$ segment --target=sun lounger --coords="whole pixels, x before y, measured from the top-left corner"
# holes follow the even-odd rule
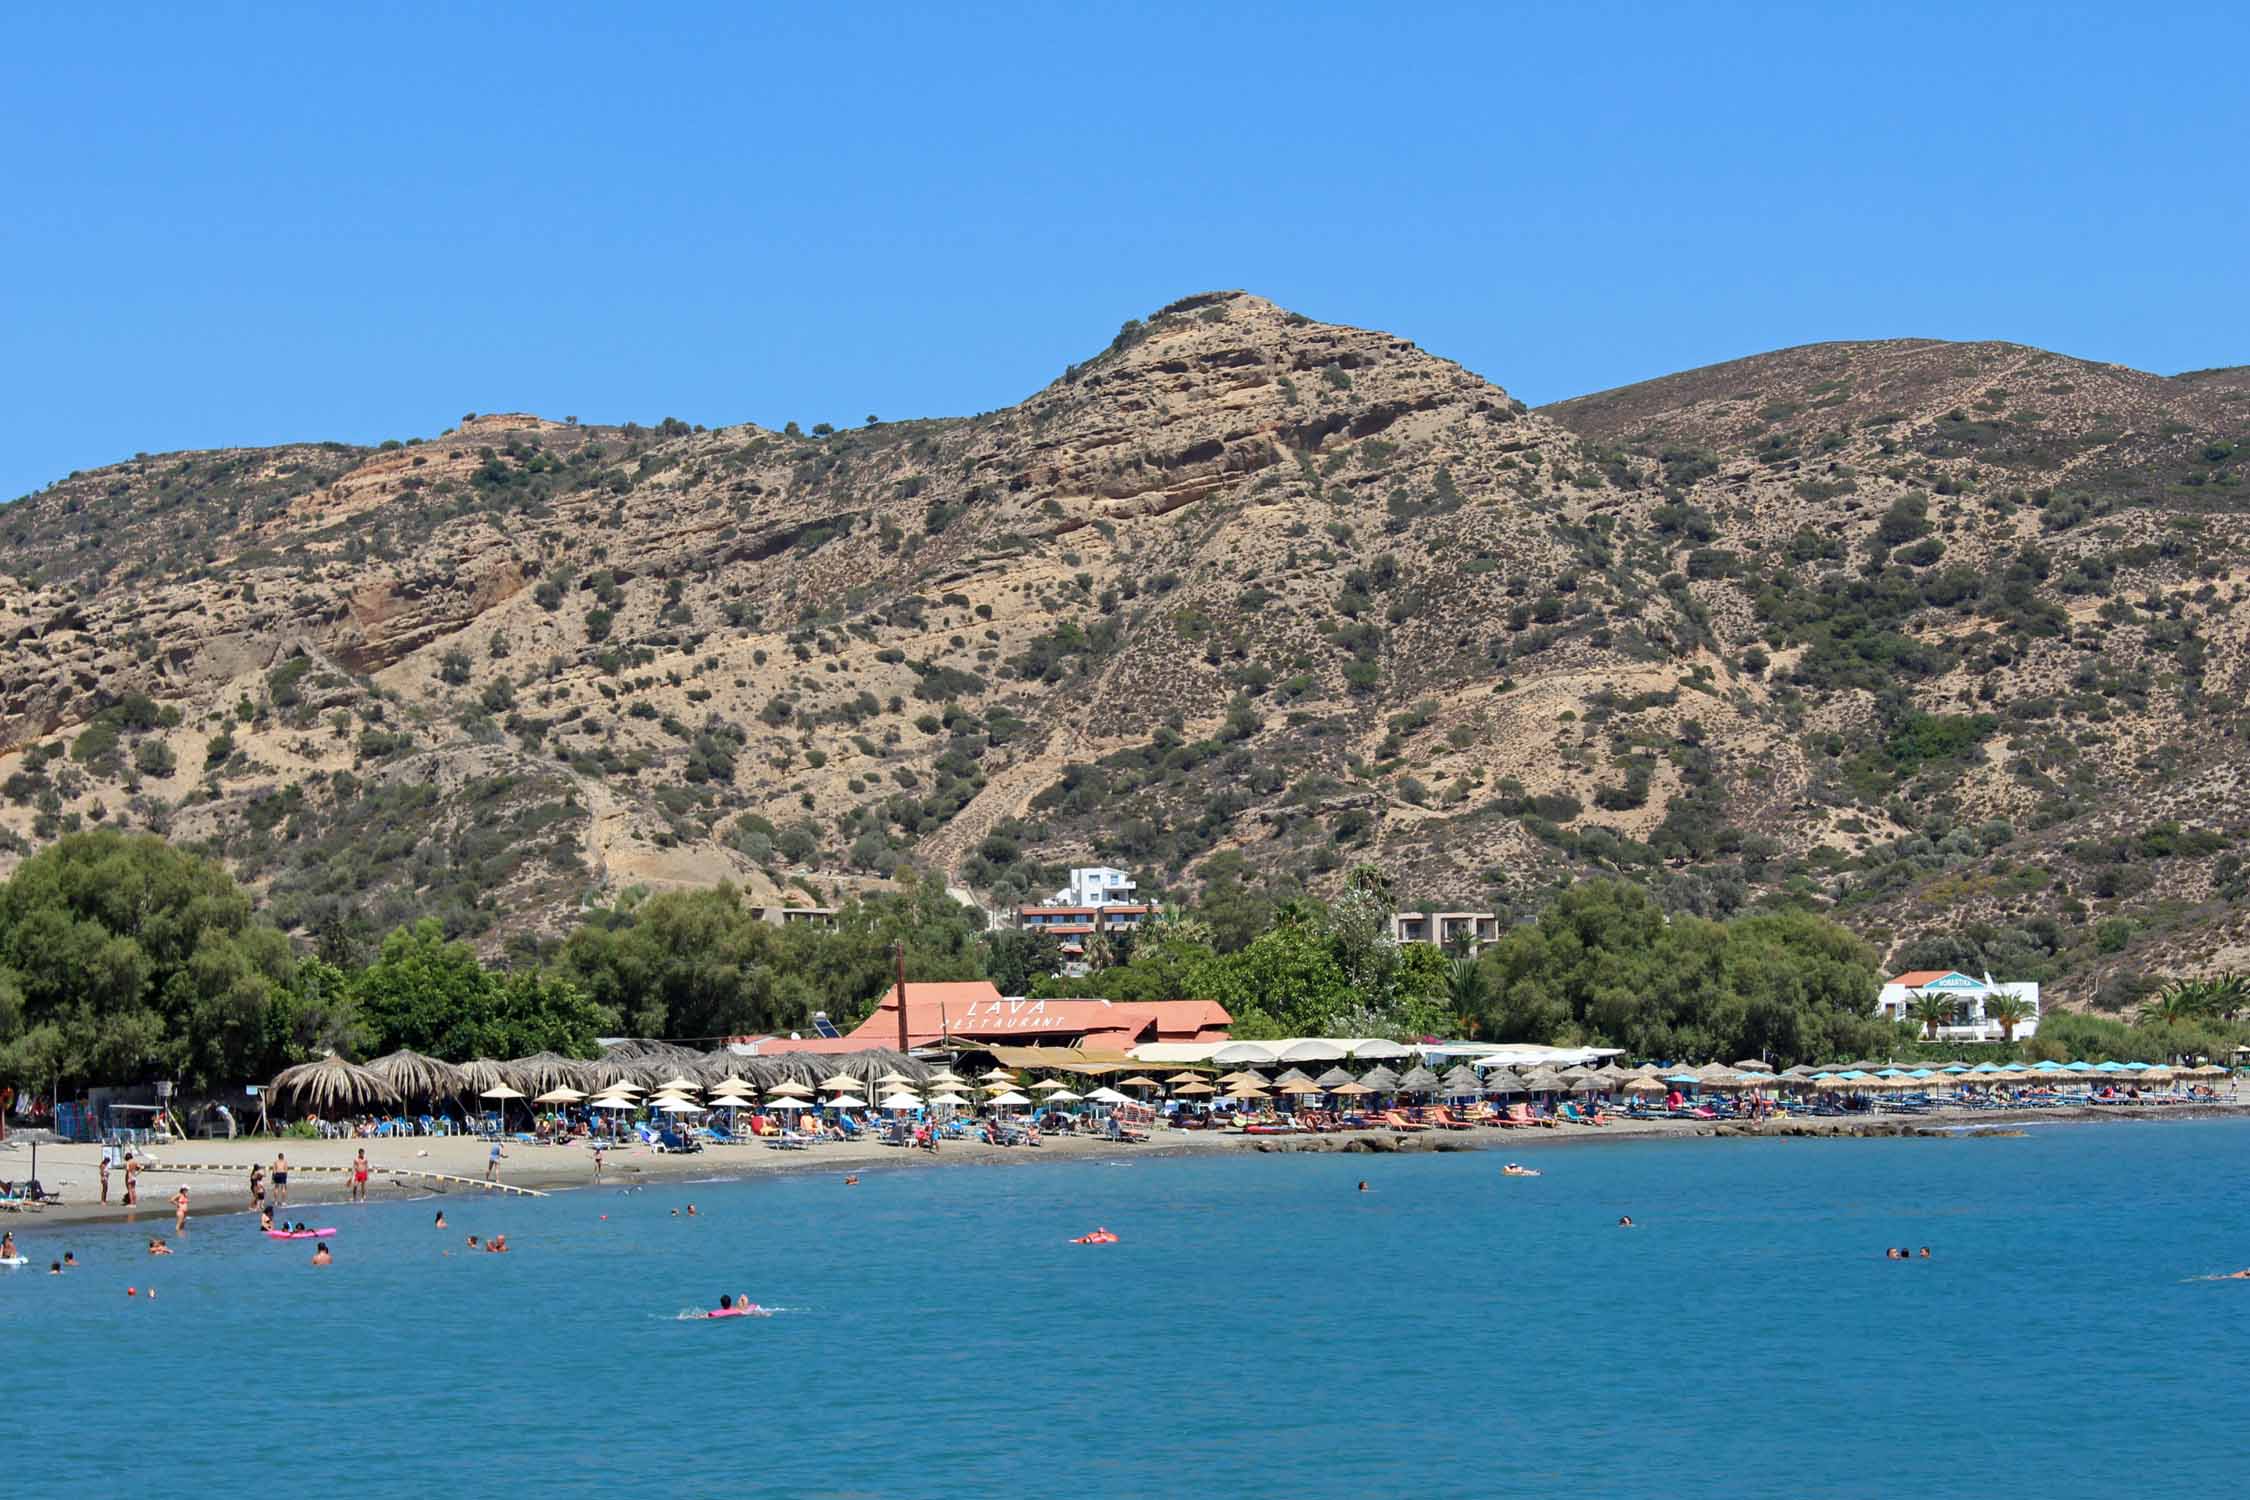
[[[1433,1127],[1409,1119],[1396,1108],[1384,1112],[1381,1118],[1382,1123],[1395,1130],[1407,1132],[1419,1132],[1428,1130]]]

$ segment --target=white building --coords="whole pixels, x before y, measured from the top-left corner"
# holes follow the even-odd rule
[[[2040,1014],[2040,986],[2035,982],[1994,982],[1988,974],[1980,979],[1955,971],[1909,971],[1890,978],[1879,993],[1876,1010],[1886,1018],[1913,1023],[1915,998],[1926,993],[1941,996],[1953,1005],[1952,1022],[1938,1026],[1937,1041],[2001,1042],[2008,1039],[2006,1028],[1986,1015],[1988,1001],[2006,994],[2022,1002],[2028,1014],[2014,1026],[2013,1039],[2021,1040],[2035,1036]]]
[[[1486,946],[1498,941],[1500,935],[1497,915],[1491,912],[1413,912],[1398,912],[1391,917],[1392,939],[1398,943],[1427,943],[1475,957]]]
[[[1125,870],[1109,867],[1081,867],[1070,870],[1068,887],[1052,896],[1048,904],[1053,906],[1092,907],[1132,903],[1136,885]]]

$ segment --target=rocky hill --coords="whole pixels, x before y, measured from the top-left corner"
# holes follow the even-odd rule
[[[1055,866],[1098,856],[1182,894],[1210,879],[1321,887],[1374,862],[1405,902],[1523,910],[1572,872],[1623,870],[1682,908],[1715,911],[1785,897],[1827,904],[1886,944],[1971,930],[1977,960],[2042,962],[2068,995],[2120,997],[2117,975],[2243,962],[2242,784],[2244,509],[2250,373],[2161,378],[2007,346],[1908,341],[1789,350],[1530,412],[1499,388],[1392,335],[1320,324],[1236,292],[1175,302],[1017,406],[976,417],[783,432],[477,417],[426,441],[154,455],[65,479],[0,511],[0,834],[16,853],[88,821],[149,828],[220,851],[292,927],[344,944],[424,910],[488,944],[558,930],[584,902],[630,887],[732,880],[802,901],[921,864],[1000,906],[1047,887]]]

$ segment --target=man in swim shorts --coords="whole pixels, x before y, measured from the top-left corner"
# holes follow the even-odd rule
[[[278,1153],[270,1174],[273,1193],[273,1202],[276,1209],[287,1207],[288,1166],[285,1154]]]
[[[352,1202],[366,1202],[370,1168],[363,1146],[357,1152],[351,1168],[352,1172],[350,1197]]]
[[[310,1262],[315,1266],[326,1266],[332,1263],[332,1256],[329,1246],[323,1241],[317,1245]]]

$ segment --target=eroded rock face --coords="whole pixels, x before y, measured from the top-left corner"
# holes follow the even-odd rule
[[[2250,942],[2216,849],[2150,855],[2129,879],[2069,852],[2168,819],[2221,832],[2250,821],[2231,745],[2246,697],[2238,443],[2250,388],[2232,371],[2172,381],[2006,346],[1899,342],[1797,349],[1531,412],[1479,377],[1390,334],[1313,322],[1238,292],[1176,302],[1018,405],[978,417],[885,424],[815,437],[752,428],[592,427],[511,414],[383,450],[323,445],[156,456],[68,478],[0,516],[0,775],[19,849],[92,818],[214,840],[301,925],[466,903],[484,939],[562,924],[588,895],[730,876],[771,897],[797,876],[824,895],[919,861],[1003,905],[1047,884],[1036,866],[1099,857],[1180,887],[1222,868],[1324,888],[1369,861],[1412,903],[1512,911],[1569,872],[1616,871],[1663,886],[1676,906],[1717,912],[1784,889],[1840,908],[1882,938],[2082,903],[2084,924],[2154,908],[2190,912],[2089,961],[2190,967]]]

